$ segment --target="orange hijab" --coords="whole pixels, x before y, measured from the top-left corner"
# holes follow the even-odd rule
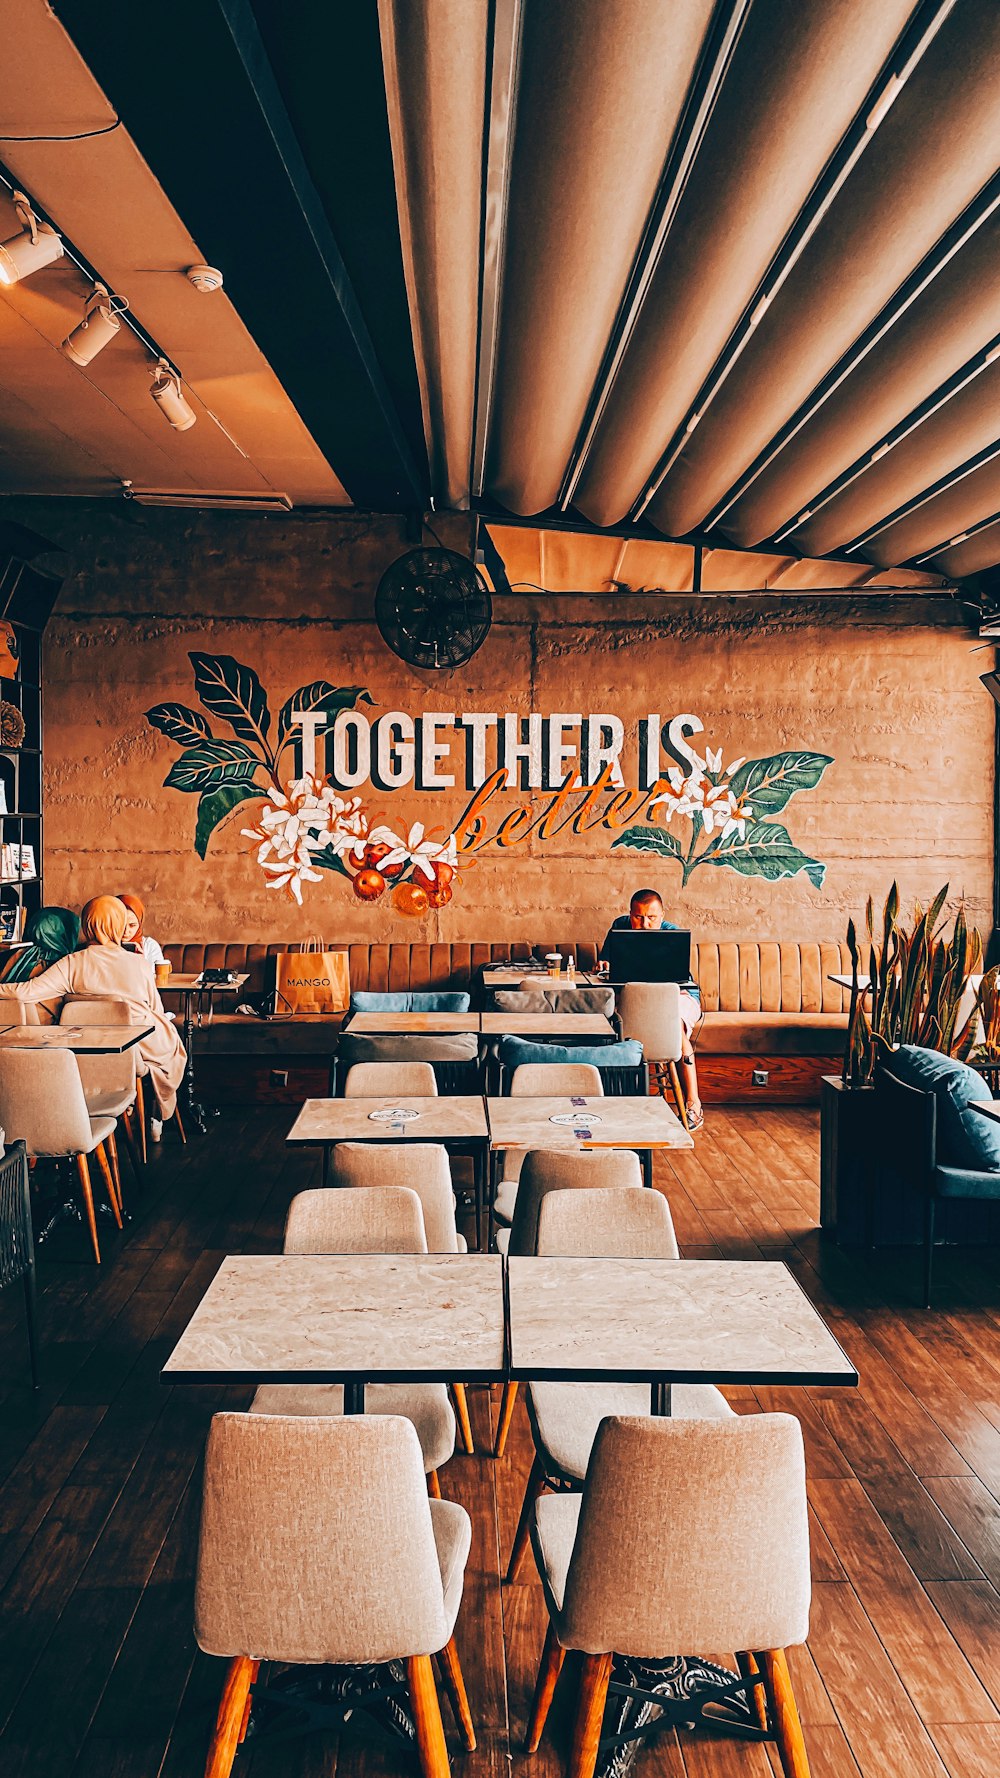
[[[121,900],[113,896],[104,895],[93,899],[84,906],[81,916],[81,937],[83,945],[94,945],[121,946],[128,922],[127,911]]]
[[[117,898],[137,919],[139,923],[137,929],[131,936],[128,942],[139,950],[141,950],[144,937],[144,905],[138,897],[128,892],[119,893]]]

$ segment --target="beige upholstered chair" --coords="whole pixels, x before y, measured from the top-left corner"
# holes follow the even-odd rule
[[[511,1074],[510,1097],[604,1097],[604,1090],[600,1070],[591,1064],[543,1064],[532,1063],[519,1065]],[[495,1221],[509,1222],[509,1217],[499,1214],[497,1203],[507,1204],[515,1194],[520,1172],[527,1149],[507,1149],[501,1157],[502,1177],[491,1205],[491,1231]]]
[[[127,1003],[113,998],[72,996],[63,1001],[59,1022],[104,1025],[128,1025],[134,1023],[133,1014]],[[130,1053],[135,1077],[134,1101],[136,1110],[134,1125],[124,1123],[131,1157],[133,1140],[139,1157],[144,1164],[148,1158],[145,1104],[143,1082],[149,1070],[138,1049],[134,1048]],[[120,1063],[124,1058],[80,1058],[91,1063],[94,1072],[86,1073],[81,1069],[86,1091],[88,1078],[94,1083],[96,1090],[109,1100],[117,1092],[123,1091],[124,1073],[120,1069],[117,1073],[107,1065]],[[178,1101],[171,1121],[175,1123],[181,1143],[187,1143]],[[154,1100],[153,1115],[160,1116]]]
[[[562,1189],[549,1191],[539,1205],[535,1251],[538,1255],[679,1258],[679,1252],[667,1198],[657,1190],[643,1190],[640,1196],[632,1195],[632,1185],[639,1181],[630,1181],[627,1186],[611,1185],[588,1191],[584,1196]],[[628,1158],[635,1160],[638,1172],[638,1157],[630,1154]]]
[[[576,1012],[595,1013],[610,1017],[615,1012],[615,991],[609,987],[539,985],[538,981],[529,978],[521,980],[518,991],[497,991],[494,998],[498,1010]]]
[[[427,1249],[420,1197],[408,1187],[378,1186],[341,1191],[326,1188],[309,1190],[296,1195],[291,1201],[286,1221],[283,1250],[286,1255],[424,1253]]]
[[[803,1446],[800,1425],[791,1415],[761,1414],[719,1422],[617,1417],[606,1419],[599,1430],[583,1496],[544,1497],[536,1503],[532,1540],[549,1612],[549,1623],[526,1739],[527,1751],[537,1750],[566,1649],[584,1651],[568,1772],[571,1778],[593,1778],[614,1654],[653,1660],[681,1651],[739,1651],[741,1673],[762,1673],[767,1711],[755,1688],[751,1708],[775,1739],[786,1778],[808,1778],[808,1763],[784,1650],[807,1640],[810,1602],[810,1563]]]
[[[347,1071],[344,1087],[344,1097],[420,1096],[437,1096],[438,1090],[433,1067],[430,1062],[362,1062],[353,1064]]]
[[[677,1067],[684,1053],[683,1028],[680,1009],[680,989],[676,983],[626,983],[618,991],[618,1013],[623,1039],[635,1039],[641,1042],[651,1080],[663,1095],[668,1080],[679,1116],[687,1129],[686,1107]]]
[[[297,1195],[289,1206],[283,1249],[286,1254],[425,1253],[427,1249],[420,1201],[415,1191],[391,1186],[347,1190],[315,1189]],[[440,1498],[437,1471],[454,1455],[455,1420],[444,1384],[370,1384],[366,1390],[366,1412],[401,1415],[411,1420],[417,1430],[431,1494]],[[277,1384],[258,1387],[249,1411],[276,1415],[339,1415],[343,1413],[343,1386],[323,1384]]]
[[[90,1116],[75,1055],[69,1050],[21,1050],[11,1047],[4,1049],[0,1074],[0,1125],[11,1140],[24,1139],[30,1158],[75,1158],[86,1218],[96,1263],[101,1261],[88,1156],[95,1154],[117,1225],[122,1228],[122,1215],[115,1182],[105,1144],[114,1131],[116,1121],[110,1115]]]
[[[439,1145],[415,1144],[411,1146],[340,1143],[332,1150],[331,1189],[299,1196],[310,1199],[351,1197],[363,1191],[364,1201],[360,1216],[368,1228],[372,1226],[371,1196],[376,1192],[389,1193],[397,1205],[402,1188],[417,1197],[422,1217],[418,1240],[390,1249],[395,1251],[444,1252],[466,1251],[465,1239],[456,1232],[454,1200],[447,1151]],[[331,1206],[309,1206],[302,1214],[312,1223],[314,1238],[326,1242],[335,1225],[342,1228],[349,1211]],[[472,1455],[475,1450],[466,1386],[459,1382],[450,1386],[465,1452]],[[442,1434],[439,1424],[433,1443],[429,1435],[424,1449],[438,1451]],[[338,1246],[312,1246],[311,1251],[345,1251]],[[286,1241],[290,1232],[297,1239],[290,1210]],[[352,1188],[346,1192],[336,1191],[337,1187]],[[355,1245],[347,1251],[360,1251]]]
[[[540,1210],[547,1196],[583,1189],[589,1193],[602,1187],[643,1188],[639,1158],[633,1151],[571,1152],[532,1150],[525,1154],[518,1181],[504,1181],[497,1192],[495,1217],[510,1222],[511,1227],[497,1229],[496,1244],[500,1252],[521,1256],[537,1253]],[[517,1381],[507,1381],[503,1387],[494,1442],[494,1458],[503,1457],[518,1391]]]
[[[371,1187],[402,1186],[414,1191],[420,1197],[428,1252],[439,1253],[465,1251],[466,1243],[456,1230],[454,1195],[448,1153],[442,1145],[429,1143],[396,1144],[341,1142],[332,1148],[330,1177],[332,1185],[338,1187]]]
[[[109,1116],[120,1122],[137,1179],[141,1155],[141,1142],[137,1104],[139,1088],[136,1065],[137,1053],[134,1048],[119,1055],[78,1055],[77,1063],[90,1116]],[[131,1024],[130,1010],[125,1002],[109,998],[66,997],[60,1009],[59,1024],[67,1025],[121,1026]],[[121,1177],[116,1136],[113,1132],[106,1140],[120,1202],[122,1198]]]
[[[533,1504],[546,1488],[578,1490],[586,1475],[596,1435],[602,1420],[611,1415],[642,1415],[650,1413],[651,1391],[647,1383],[596,1382],[580,1383],[532,1382],[528,1386],[527,1403],[535,1455],[526,1487],[506,1575],[507,1582],[515,1581],[527,1547]],[[657,1191],[603,1190],[597,1193],[563,1192],[550,1194],[541,1205],[537,1251],[550,1257],[566,1251],[552,1235],[544,1236],[550,1220],[542,1216],[557,1199],[564,1200],[555,1211],[556,1226],[568,1229],[570,1254],[583,1257],[679,1258],[676,1237],[666,1201]],[[673,1384],[671,1414],[680,1419],[728,1419],[735,1416],[723,1394],[712,1385]]]
[[[307,1419],[229,1414],[214,1417],[207,1444],[195,1601],[195,1636],[202,1651],[229,1660],[205,1778],[227,1778],[250,1717],[251,1691],[261,1660],[295,1664],[361,1664],[405,1660],[423,1778],[449,1778],[448,1758],[431,1656],[440,1652],[465,1749],[475,1748],[475,1737],[454,1637],[471,1540],[471,1523],[462,1506],[427,1498],[417,1435],[408,1419],[382,1415]]]

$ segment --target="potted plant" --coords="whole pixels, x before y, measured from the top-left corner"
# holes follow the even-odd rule
[[[967,980],[982,967],[982,940],[959,907],[950,933],[942,916],[949,888],[945,884],[926,910],[916,906],[909,927],[901,919],[898,887],[894,881],[886,899],[878,932],[871,897],[866,905],[866,944],[860,945],[853,919],[848,925],[847,942],[852,962],[851,996],[843,1066],[840,1077],[824,1077],[821,1089],[821,1226],[834,1231],[840,1244],[854,1244],[867,1239],[903,1241],[920,1239],[920,1206],[905,1192],[897,1200],[881,1194],[876,1226],[869,1215],[872,1087],[876,1066],[901,1044],[914,1044],[967,1060],[973,1053],[979,1017],[979,1000],[959,1023]],[[1000,1009],[996,1009],[997,1060],[1000,1066]]]

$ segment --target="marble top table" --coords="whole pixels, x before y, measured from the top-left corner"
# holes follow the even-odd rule
[[[1000,1123],[1000,1101],[973,1101],[970,1105],[971,1109],[979,1113],[992,1121]]]
[[[42,1050],[69,1050],[77,1054],[104,1055],[122,1054],[153,1033],[155,1026],[149,1024],[121,1026],[83,1025],[8,1026],[0,1028],[0,1047]]]
[[[225,992],[235,992],[249,979],[247,972],[234,972],[234,981],[229,982],[204,981],[202,972],[172,972],[169,979],[161,988],[161,992],[185,992],[202,991],[206,993]]]
[[[462,1380],[488,1382],[503,1379],[505,1358],[503,1262],[499,1255],[442,1255],[290,1256],[227,1257],[162,1370],[164,1383],[342,1383],[355,1391],[367,1381],[451,1381],[459,1370]],[[353,1393],[354,1412],[363,1408],[363,1394]]]
[[[481,1027],[483,1035],[508,1035],[544,1037],[575,1036],[614,1039],[614,1029],[606,1016],[597,1013],[499,1011],[483,1013],[481,1017]]]
[[[512,1258],[508,1261],[510,1375],[515,1379],[649,1381],[656,1384],[689,1383],[855,1385],[858,1374],[787,1267],[781,1262],[640,1259]]]
[[[495,1149],[517,1148],[572,1149],[578,1148],[693,1149],[694,1140],[662,1098],[636,1095],[583,1098],[577,1104],[571,1098],[492,1098],[487,1101],[491,1146]],[[572,1122],[551,1121],[569,1117]]]
[[[438,1142],[484,1140],[488,1133],[483,1099],[479,1097],[402,1095],[373,1097],[306,1099],[286,1139],[291,1144],[328,1145],[343,1141],[398,1142],[402,1140]],[[407,1113],[407,1118],[397,1120],[381,1115],[398,1109]]]
[[[479,1034],[479,1014],[475,1012],[456,1012],[386,1011],[382,1012],[358,1012],[353,1014],[344,1030],[352,1035],[403,1033],[412,1034]]]

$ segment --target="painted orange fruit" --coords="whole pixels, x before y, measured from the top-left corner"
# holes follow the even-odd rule
[[[381,842],[373,842],[366,845],[363,856],[363,866],[376,869],[388,880],[394,880],[403,870],[405,861],[401,860],[393,865],[387,866],[383,862],[389,855],[392,849],[388,844]]]
[[[376,869],[365,867],[360,870],[353,879],[353,891],[355,896],[363,901],[374,901],[382,895],[386,888],[386,880],[382,873]]]
[[[417,883],[410,881],[396,885],[392,891],[392,902],[397,911],[409,917],[419,918],[427,913],[430,903],[428,891]]]
[[[452,899],[453,893],[451,886],[446,882],[441,882],[427,892],[429,907],[436,909],[446,906]]]

